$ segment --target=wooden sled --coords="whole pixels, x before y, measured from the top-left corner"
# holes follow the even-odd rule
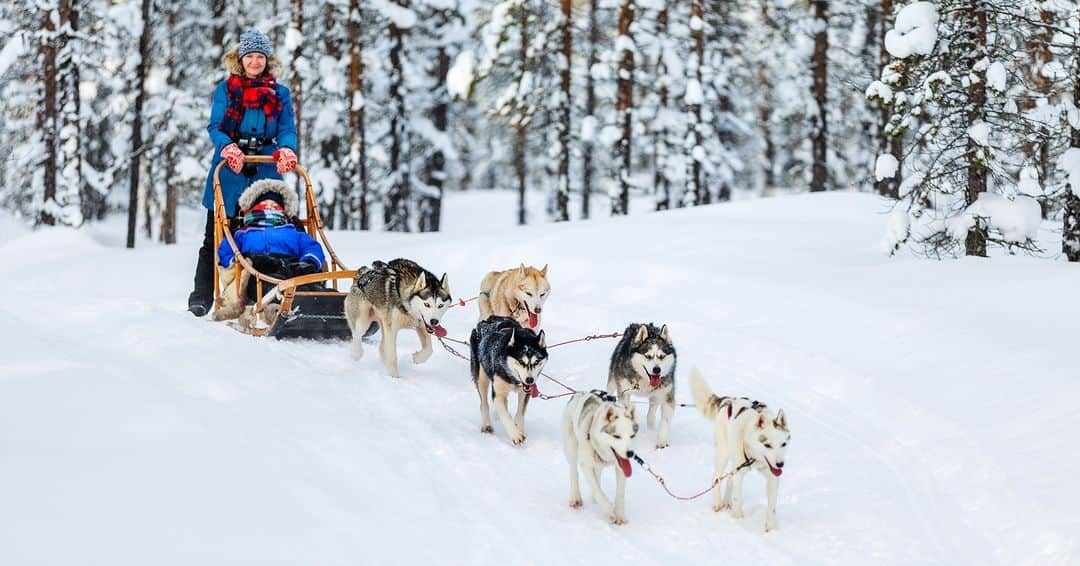
[[[297,222],[296,227],[319,241],[327,253],[329,260],[323,265],[324,272],[281,280],[257,271],[248,259],[240,254],[232,234],[221,191],[220,172],[226,162],[222,161],[214,170],[214,249],[215,259],[214,282],[214,310],[221,309],[223,291],[216,259],[217,251],[222,240],[227,241],[235,256],[236,280],[240,279],[241,270],[248,272],[256,287],[256,296],[263,298],[253,305],[254,322],[248,325],[229,323],[236,330],[256,336],[272,336],[276,338],[352,339],[344,314],[344,301],[346,293],[338,290],[338,280],[353,279],[357,273],[343,266],[326,236],[315,199],[310,178],[303,166],[297,165],[294,170],[303,180],[305,185],[306,217]],[[246,163],[265,164],[275,163],[272,156],[246,156]],[[320,284],[321,290],[299,290],[299,285]],[[245,289],[235,284],[237,295],[242,295]],[[266,307],[278,301],[280,306],[276,309]],[[264,296],[264,286],[272,287]]]

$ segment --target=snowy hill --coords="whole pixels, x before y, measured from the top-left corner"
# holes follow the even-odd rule
[[[719,393],[748,395],[785,410],[793,432],[778,504],[779,531],[764,533],[764,482],[756,473],[747,478],[747,519],[713,513],[707,498],[687,503],[671,499],[638,467],[627,483],[628,526],[610,526],[588,500],[583,510],[569,509],[567,471],[558,432],[563,400],[535,401],[528,410],[526,446],[512,447],[498,425],[495,436],[480,435],[478,403],[464,363],[439,349],[428,363],[416,367],[407,359],[416,337],[400,335],[401,380],[386,378],[374,354],[354,364],[344,343],[280,342],[251,338],[184,312],[202,219],[198,210],[184,216],[181,245],[124,250],[120,224],[29,232],[0,221],[3,282],[0,377],[0,564],[593,564],[615,562],[647,564],[1074,564],[1079,560],[1076,476],[1080,461],[1070,436],[1080,419],[1076,409],[1080,272],[1071,264],[1017,257],[947,261],[884,258],[879,249],[882,203],[869,195],[837,193],[742,202],[624,218],[520,228],[480,222],[488,199],[448,198],[450,228],[442,234],[333,233],[336,251],[351,265],[404,255],[449,278],[455,297],[473,297],[484,272],[525,262],[549,265],[553,291],[543,319],[551,342],[621,329],[632,320],[669,323],[679,354],[678,401],[689,401],[686,375],[696,365]],[[707,487],[712,473],[711,426],[694,409],[678,409],[673,422],[670,448],[655,451],[653,430],[640,435],[639,451],[679,494]],[[579,389],[603,387],[613,340],[553,348],[547,370]],[[473,305],[450,311],[444,322],[452,337],[465,338],[477,315]],[[558,385],[541,381],[543,392],[558,393]],[[610,493],[614,484],[610,469],[602,479]]]

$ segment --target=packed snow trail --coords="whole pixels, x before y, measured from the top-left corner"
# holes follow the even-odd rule
[[[1076,538],[1080,455],[1070,447],[1069,432],[1080,424],[1075,407],[1080,274],[1067,263],[1020,257],[942,261],[884,257],[878,249],[884,221],[882,202],[868,195],[841,193],[733,203],[658,214],[521,228],[510,226],[512,203],[501,196],[449,195],[444,219],[451,223],[442,234],[330,233],[336,249],[349,265],[403,256],[449,278],[455,298],[474,297],[484,272],[520,263],[549,264],[552,293],[543,316],[550,343],[622,329],[631,321],[667,322],[678,350],[677,401],[689,402],[687,374],[696,365],[717,393],[749,396],[785,410],[793,433],[777,506],[779,530],[764,534],[764,480],[754,472],[746,481],[746,519],[712,512],[710,498],[676,502],[637,466],[627,484],[627,526],[608,525],[584,488],[585,508],[572,510],[558,421],[566,399],[530,402],[524,447],[511,446],[497,425],[495,435],[480,435],[478,400],[465,363],[439,348],[426,364],[415,366],[407,357],[418,345],[410,332],[399,338],[400,381],[386,377],[375,350],[353,363],[346,343],[284,342],[249,337],[184,311],[203,215],[185,211],[181,245],[122,249],[122,218],[85,229],[26,231],[0,219],[0,262],[10,267],[2,284],[0,383],[0,564],[417,564],[592,564],[626,560],[641,564],[725,563],[812,564],[1071,564],[1080,559]],[[654,450],[655,431],[641,430],[638,450],[676,493],[698,492],[712,479],[712,425],[691,408],[676,409],[669,449]],[[546,371],[578,389],[603,388],[614,339],[553,348]],[[451,337],[466,338],[477,315],[473,303],[444,317]],[[503,208],[506,226],[478,215]],[[543,393],[559,393],[561,387],[542,379]],[[613,495],[614,479],[608,469],[602,484]]]

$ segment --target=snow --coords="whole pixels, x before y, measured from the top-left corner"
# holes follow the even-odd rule
[[[989,146],[990,125],[983,121],[977,121],[968,128],[968,136],[977,144],[985,147]]]
[[[1072,193],[1080,198],[1080,148],[1072,147],[1066,150],[1058,159],[1058,168],[1066,174],[1068,183],[1070,184]]]
[[[1029,195],[1041,195],[1043,191],[1038,174],[1038,169],[1032,165],[1027,165],[1022,168],[1019,175],[1019,179],[1017,189],[1020,194]]]
[[[416,23],[418,18],[415,12],[407,8],[386,0],[370,0],[370,4],[384,17],[391,21],[400,29],[411,29]]]
[[[910,218],[908,210],[901,206],[897,206],[887,215],[886,228],[886,232],[882,241],[882,251],[888,254],[894,253],[900,244],[904,242],[908,237],[910,233]]]
[[[938,14],[933,2],[915,2],[901,9],[897,15],[894,28],[886,33],[885,40],[885,46],[889,53],[896,58],[903,59],[915,54],[922,55],[928,55],[932,52],[937,39],[937,30]]]
[[[0,51],[0,76],[1,78],[15,62],[25,52],[25,48],[23,44],[23,40],[21,36],[16,35],[9,38]]]
[[[988,66],[986,78],[988,87],[993,90],[999,92],[1005,92],[1007,83],[1007,73],[1005,65],[999,61],[995,61]]]
[[[453,98],[468,99],[471,93],[475,64],[475,58],[472,52],[468,51],[464,51],[455,59],[454,63],[448,71],[446,79],[447,89]]]
[[[998,232],[1003,240],[1011,243],[1022,244],[1037,239],[1042,220],[1042,210],[1037,200],[1026,196],[1017,196],[1012,199],[990,192],[985,192],[980,194],[976,202],[966,208],[963,214],[957,216],[949,221],[949,232],[956,239],[963,240],[970,228],[974,227],[977,219],[984,219],[991,230]]]
[[[887,85],[881,81],[873,81],[867,88],[865,92],[866,99],[873,100],[878,99],[881,103],[886,104],[890,103],[893,98],[893,90]]]
[[[596,134],[597,124],[597,120],[595,116],[590,115],[582,117],[581,122],[579,137],[582,142],[592,142]]]
[[[702,87],[699,81],[695,78],[689,78],[686,83],[686,91],[684,97],[684,103],[691,106],[704,104],[704,95]]]
[[[897,159],[892,154],[882,154],[877,157],[875,167],[875,179],[878,181],[894,178],[899,166]]]
[[[877,249],[882,201],[870,195],[844,192],[784,197],[554,225],[513,227],[513,194],[447,194],[444,234],[330,233],[335,249],[349,266],[403,255],[449,277],[455,297],[472,298],[485,271],[524,262],[549,266],[553,293],[544,310],[549,343],[623,328],[631,321],[667,322],[679,352],[677,401],[687,401],[685,375],[697,366],[720,394],[747,395],[784,410],[794,432],[779,492],[778,530],[764,534],[765,484],[759,475],[747,476],[745,520],[713,512],[708,500],[676,502],[637,466],[627,484],[628,525],[611,527],[588,499],[583,510],[569,509],[567,471],[558,430],[563,400],[535,400],[528,409],[526,446],[512,447],[496,423],[496,435],[480,435],[476,395],[465,364],[440,349],[419,367],[408,361],[417,339],[405,332],[399,338],[402,379],[387,378],[375,352],[354,363],[345,343],[283,342],[249,337],[183,311],[205,211],[184,209],[177,247],[140,240],[135,250],[123,250],[123,217],[82,229],[20,230],[0,216],[0,262],[18,269],[0,282],[3,353],[0,363],[0,556],[1,564],[598,564],[621,560],[643,565],[724,563],[866,565],[1075,565],[1080,456],[1063,438],[1080,420],[1075,407],[1080,350],[1075,347],[1076,273],[1071,264],[1021,257],[941,262],[881,256]],[[675,410],[670,447],[659,452],[650,445],[656,433],[643,427],[637,450],[679,495],[703,489],[712,479],[712,426],[689,407]],[[593,341],[552,349],[547,372],[578,388],[603,387],[613,341]],[[451,310],[443,322],[454,338],[465,338],[477,315],[472,305]],[[601,479],[610,494],[614,483],[610,470]],[[544,380],[545,394],[560,390]]]

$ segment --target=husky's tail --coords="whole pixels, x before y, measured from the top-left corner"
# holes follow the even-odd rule
[[[714,420],[719,413],[721,408],[721,399],[713,393],[709,386],[700,372],[697,368],[691,368],[691,385],[692,395],[696,406],[707,419]]]

